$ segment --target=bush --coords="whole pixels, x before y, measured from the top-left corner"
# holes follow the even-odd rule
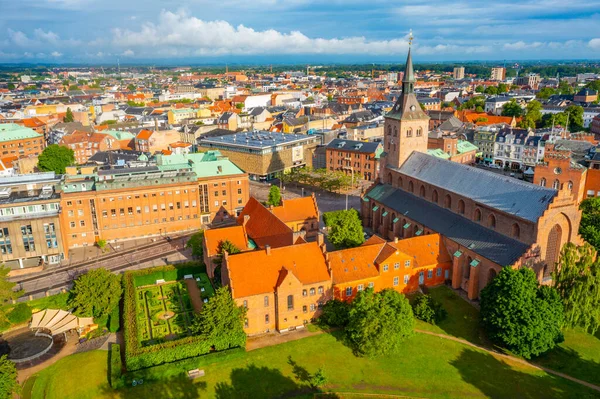
[[[319,319],[320,322],[328,326],[333,327],[345,327],[348,323],[348,315],[350,308],[350,304],[346,302],[336,299],[328,301],[323,307],[322,313]]]
[[[174,265],[160,266],[136,271],[134,279],[135,287],[150,285],[154,285],[157,280],[163,279],[166,281],[173,281],[182,279],[186,274],[206,273],[206,267],[200,262],[187,262],[182,264]]]
[[[119,344],[112,344],[111,349],[109,353],[109,364],[110,368],[109,372],[110,378],[110,386],[114,389],[118,389],[124,386],[122,379],[122,364],[121,353]]]
[[[28,304],[24,303],[19,303],[6,315],[11,324],[20,324],[30,320],[32,315],[32,311]]]
[[[120,327],[120,322],[119,318],[120,314],[119,310],[119,306],[116,306],[111,312],[109,316],[108,324],[108,328],[110,332],[114,332],[113,333],[118,331]]]
[[[419,293],[416,297],[412,305],[413,309],[414,316],[418,319],[434,325],[445,319],[447,315],[447,313],[440,303],[435,300],[430,296]]]

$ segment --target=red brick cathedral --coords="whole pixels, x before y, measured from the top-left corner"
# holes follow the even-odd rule
[[[466,291],[471,299],[478,298],[480,290],[504,267],[533,267],[541,282],[549,282],[561,248],[568,241],[580,243],[578,232],[580,216],[575,198],[566,186],[559,190],[532,184],[509,177],[427,155],[429,117],[422,111],[414,93],[415,79],[410,48],[402,84],[402,94],[391,111],[385,118],[385,135],[379,180],[362,197],[362,216],[364,226],[372,228],[374,232],[389,240],[439,233],[452,259],[452,286]]]

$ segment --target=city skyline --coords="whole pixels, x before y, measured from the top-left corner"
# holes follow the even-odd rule
[[[415,37],[414,52],[421,62],[441,61],[544,60],[595,59],[594,53],[600,48],[600,26],[599,1],[566,5],[552,0],[540,0],[526,2],[502,1],[484,7],[472,2],[463,2],[450,5],[440,2],[380,2],[337,1],[325,3],[309,0],[280,1],[274,0],[259,0],[250,4],[236,0],[214,3],[202,0],[187,0],[176,2],[143,2],[135,0],[129,2],[82,0],[25,0],[18,3],[3,3],[3,14],[0,18],[0,63],[114,63],[118,58],[124,64],[156,62],[167,63],[275,62],[391,62],[402,59],[407,50],[409,29],[413,29]]]

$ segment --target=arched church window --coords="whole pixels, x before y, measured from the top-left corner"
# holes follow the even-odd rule
[[[422,135],[422,128],[418,128],[416,132],[416,136],[419,137],[423,136]]]
[[[560,185],[560,183],[558,179],[554,180],[553,184],[553,188],[558,190]]]
[[[406,137],[412,137],[412,132],[413,134],[412,128],[408,128],[406,132]]]
[[[540,182],[540,186],[545,187],[546,185],[546,179],[544,178],[542,178]]]

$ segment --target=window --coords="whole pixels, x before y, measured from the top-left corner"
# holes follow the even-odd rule
[[[437,268],[436,271],[436,276],[439,277],[442,275],[442,268]]]
[[[410,276],[408,275],[404,275],[404,283],[406,286],[409,282],[409,280]]]
[[[302,292],[302,296],[305,297],[308,295],[307,292],[307,291],[305,288]]]
[[[303,313],[307,313],[307,307],[305,304],[302,309],[303,309]]]
[[[458,213],[460,214],[464,214],[465,212],[465,203],[461,198],[458,203]]]
[[[397,276],[395,276],[393,280],[393,284],[394,286],[398,286],[399,284],[399,277]]]
[[[452,206],[452,200],[450,195],[448,193],[445,197],[444,202],[444,207],[450,209]]]
[[[433,270],[431,269],[429,269],[427,273],[427,278],[430,279],[433,277]]]
[[[80,222],[80,226],[83,227],[85,227],[85,221],[81,220]]]
[[[410,260],[406,260],[404,265],[406,269],[407,268],[410,267],[411,262]]]
[[[406,132],[406,137],[412,137],[412,128],[408,128]]]
[[[12,245],[10,239],[9,232],[8,228],[3,227],[5,228],[0,228],[0,250],[2,254],[12,254]]]
[[[419,137],[423,136],[422,135],[422,128],[418,128],[416,132],[416,136]]]
[[[432,202],[437,203],[438,203],[438,195],[437,190],[434,190],[432,194]]]
[[[545,187],[546,185],[546,179],[544,178],[542,178],[540,182],[540,186]]]
[[[573,187],[573,183],[574,182],[570,181],[568,182],[568,186],[567,186],[570,192],[571,190],[572,192]]]
[[[512,234],[514,238],[520,238],[520,228],[519,224],[515,223],[514,223],[512,227]]]
[[[399,269],[400,265],[397,261],[395,264],[394,262],[394,268],[395,270]]]
[[[497,227],[496,226],[496,219],[494,215],[492,214],[491,213],[488,217],[488,227],[493,228]]]
[[[424,185],[421,185],[420,190],[420,196],[424,198],[425,196],[426,191]]]
[[[26,252],[35,251],[35,246],[33,234],[31,225],[24,225],[26,226],[21,226],[21,231],[23,242],[24,248]]]
[[[294,302],[293,295],[288,295],[287,300],[288,311],[289,310],[293,310],[294,306]]]
[[[383,271],[386,272],[387,272],[389,268],[388,264],[384,264],[383,267]]]
[[[268,324],[269,322],[269,314],[265,314],[265,324]]]
[[[310,294],[311,296],[315,295],[316,291],[315,292],[315,288],[311,288],[310,290]]]
[[[410,181],[408,187],[408,191],[412,193],[414,190],[414,185],[412,181]]]
[[[244,300],[243,303],[243,307],[247,309],[248,307],[248,305],[247,300]]]
[[[558,190],[560,185],[560,183],[558,179],[556,179],[553,183],[553,188]]]
[[[352,287],[347,287],[346,290],[346,297],[348,297],[352,296]]]
[[[102,212],[102,217],[106,218],[107,216],[107,212],[108,211],[104,210]]]
[[[364,287],[364,286],[365,285],[361,284],[357,286],[357,291],[363,291]]]
[[[264,296],[264,307],[268,307],[269,305],[269,298],[268,296]]]
[[[374,288],[374,283],[373,282],[369,282],[368,287],[370,288]]]
[[[71,228],[75,228],[76,225],[74,221],[72,221],[71,223],[70,221],[70,226]]]
[[[249,327],[248,319],[246,318],[245,317],[244,323],[244,327],[247,328]]]
[[[318,294],[323,294],[324,292],[324,288],[323,286],[319,286],[318,289]]]
[[[481,221],[481,213],[480,209],[476,209],[475,211],[474,220],[478,222]]]
[[[241,195],[242,193],[242,189],[238,189],[237,191],[238,195]]]

